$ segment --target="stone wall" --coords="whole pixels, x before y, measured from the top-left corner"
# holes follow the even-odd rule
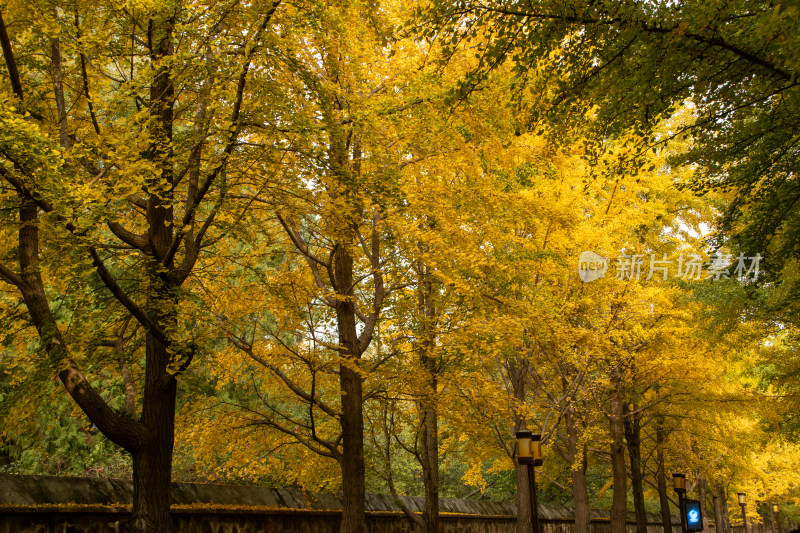
[[[191,533],[337,533],[342,505],[338,496],[294,490],[222,485],[174,483],[172,488],[173,514],[176,532]],[[0,533],[100,533],[121,531],[128,516],[132,492],[131,482],[124,480],[4,475],[0,474]],[[441,503],[442,533],[513,533],[515,529],[515,507],[512,503],[442,498]],[[399,511],[390,498],[378,495],[368,495],[366,505],[369,531],[377,533],[416,533],[410,521]],[[540,511],[543,533],[572,533],[572,510],[542,506]],[[608,533],[610,529],[607,511],[593,510],[591,516],[591,533]],[[404,497],[404,502],[412,511],[420,512],[424,504],[424,498]],[[663,533],[659,515],[649,515],[648,533]],[[635,528],[631,514],[627,531],[634,533]],[[677,517],[673,517],[677,532],[679,522]]]
[[[191,510],[177,509],[172,512],[176,533],[338,533],[340,512],[309,511],[235,510],[200,509]],[[124,523],[129,513],[121,509],[100,511],[75,508],[29,508],[8,511],[0,508],[0,533],[107,533],[124,531]],[[514,516],[443,515],[441,519],[441,533],[515,533]],[[408,519],[400,513],[383,513],[367,512],[368,531],[372,533],[418,533]],[[572,522],[541,520],[542,533],[573,533]],[[607,519],[596,519],[591,521],[591,533],[609,533],[610,527]],[[660,525],[652,524],[648,526],[648,533],[664,533]],[[629,522],[628,533],[635,533],[635,525]]]

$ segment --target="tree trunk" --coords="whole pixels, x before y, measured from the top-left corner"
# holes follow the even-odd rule
[[[170,515],[170,492],[177,383],[169,368],[176,356],[149,331],[146,336],[146,360],[141,421],[148,430],[143,445],[132,451],[133,461],[133,500],[131,527],[137,533],[167,533],[173,531]],[[161,261],[167,254],[173,242],[173,212],[172,197],[151,193],[147,199],[146,215],[148,220],[147,237],[150,248],[147,266],[149,286],[146,312],[148,319],[164,333],[177,330],[177,280],[164,275],[164,266]],[[150,88],[152,143],[150,147],[150,157],[160,170],[160,174],[150,179],[149,190],[156,191],[173,184],[173,133],[175,92],[169,65],[159,66]],[[169,15],[154,15],[148,30],[153,62],[169,56],[173,53],[172,38],[175,20]]]
[[[723,515],[722,508],[723,503],[717,492],[713,496],[714,511],[715,519],[715,529],[716,533],[723,533],[725,532]]]
[[[343,509],[340,533],[361,533],[366,531],[365,518],[365,478],[363,432],[364,427],[362,405],[363,394],[361,377],[358,373],[343,364],[340,368],[341,375],[340,380],[342,399],[342,457]]]
[[[415,455],[421,466],[425,499],[421,522],[423,530],[429,533],[438,533],[439,525],[438,403],[438,361],[434,354],[436,333],[435,329],[436,313],[432,275],[429,266],[419,259],[416,265],[417,282],[416,293],[417,297],[416,314],[417,327],[415,331],[416,340],[414,349],[425,376],[420,384],[422,388],[417,392],[419,399],[416,403],[420,415],[418,431],[418,446]],[[425,245],[419,244],[421,252]]]
[[[516,499],[517,512],[516,529],[517,533],[531,533],[533,529],[530,500],[529,477],[526,465],[519,465],[515,455],[516,493]],[[527,370],[525,362],[521,360],[510,360],[507,365],[507,370],[514,398],[521,403],[525,403],[526,393],[526,378]],[[521,415],[514,413],[514,424],[515,430],[522,430],[526,428],[525,421]]]
[[[624,427],[623,420],[624,413],[622,399],[619,392],[615,392],[611,399],[610,423],[612,476],[613,484],[613,492],[610,529],[611,533],[626,533],[627,509],[627,475],[625,461]]]
[[[656,432],[656,444],[657,448],[656,453],[657,467],[657,471],[656,475],[658,488],[660,509],[664,533],[672,533],[672,522],[667,491],[667,484],[663,446],[666,439],[666,432],[663,426],[663,422],[659,420]]]
[[[422,427],[422,440],[421,461],[423,472],[423,477],[425,496],[425,506],[423,516],[426,533],[438,533],[439,529],[439,476],[438,453],[438,416],[435,400],[431,399],[425,409]],[[433,382],[435,387],[435,378]]]
[[[586,444],[581,445],[579,441],[579,429],[574,415],[571,408],[565,415],[565,422],[567,429],[567,436],[568,454],[573,462],[571,474],[573,502],[575,518],[574,533],[589,533],[589,503],[586,473],[588,465],[588,448]],[[579,465],[575,469],[575,463]]]
[[[172,438],[166,439],[166,427],[160,431],[161,437],[153,437],[141,451],[133,453],[133,504],[130,525],[132,531],[145,533],[170,533],[173,529],[170,517],[170,494],[172,447]]]
[[[418,346],[420,363],[425,372],[425,387],[419,407],[422,416],[420,429],[421,433],[420,443],[422,448],[419,456],[422,469],[425,498],[423,518],[426,533],[439,533],[439,498],[438,427],[438,358],[434,356],[436,332],[435,326],[437,313],[434,298],[434,287],[430,267],[420,262],[419,267],[418,308],[420,327],[418,334]]]
[[[716,520],[717,524],[716,529],[717,533],[727,533],[731,530],[727,506],[727,494],[723,483],[717,481],[716,485],[715,496],[715,509],[719,509]]]
[[[361,533],[366,531],[365,516],[365,490],[363,396],[363,381],[358,369],[361,352],[356,327],[353,287],[353,258],[346,246],[340,243],[336,247],[334,257],[334,285],[337,293],[335,306],[340,346],[344,348],[344,360],[340,366],[340,381],[342,412],[341,418],[342,436],[342,456],[341,460],[343,491],[343,509],[340,533]]]
[[[630,412],[627,408],[624,409],[625,413],[623,420],[624,431],[627,444],[631,473],[631,484],[632,488],[636,521],[636,527],[637,533],[647,533],[647,518],[644,497],[643,477],[641,455],[641,426],[640,415],[635,412],[635,405],[634,411]]]
[[[707,486],[704,474],[702,472],[697,475],[698,493],[698,499],[700,503],[702,522],[705,528],[708,524],[707,494]]]
[[[152,435],[140,452],[133,452],[133,504],[130,525],[132,531],[145,533],[158,532],[168,533],[173,530],[170,515],[170,490],[173,443],[173,418],[169,417],[161,423],[159,428],[153,428]]]
[[[146,367],[141,421],[147,429],[147,436],[141,447],[133,452],[133,504],[130,527],[137,532],[172,532],[170,516],[170,492],[177,382],[167,371],[171,356],[166,347],[148,333],[146,343]],[[157,305],[162,299],[156,298],[149,304],[152,310],[149,314],[152,320],[163,327],[169,322],[175,323],[175,315],[168,303]]]
[[[530,501],[530,485],[527,465],[520,465],[515,458],[516,490],[516,499],[517,512],[516,529],[517,533],[531,533],[533,529]],[[514,361],[510,361],[508,365],[508,374],[511,382],[514,398],[524,404],[526,393],[525,368],[522,362],[518,364]],[[521,430],[526,428],[523,416],[514,413],[515,430]]]
[[[579,469],[572,468],[571,474],[572,484],[572,490],[574,502],[575,524],[574,533],[589,533],[590,529],[589,501],[586,474],[588,463],[587,457],[588,449],[584,443],[581,456]]]

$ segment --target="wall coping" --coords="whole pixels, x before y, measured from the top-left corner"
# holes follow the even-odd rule
[[[111,515],[129,513],[132,500],[132,481],[122,479],[0,474],[0,514],[27,514],[34,513]],[[275,515],[298,514],[324,516],[340,516],[342,508],[341,497],[337,495],[290,489],[195,483],[171,483],[172,513],[183,515],[205,514],[230,515],[270,514]],[[488,519],[506,521],[515,521],[516,505],[510,502],[440,498],[440,516],[444,519]],[[368,494],[365,501],[367,515],[375,517],[405,517],[389,496]],[[540,506],[540,520],[552,522],[573,522],[575,517],[571,508]],[[416,515],[424,510],[424,497],[400,496],[403,502]],[[610,522],[610,514],[608,510],[590,509],[590,520],[594,522]],[[661,524],[660,514],[648,513],[648,524]],[[634,513],[629,513],[628,523],[635,523]],[[680,524],[680,517],[672,515],[673,524]]]

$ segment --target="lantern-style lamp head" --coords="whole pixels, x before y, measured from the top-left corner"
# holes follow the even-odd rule
[[[679,494],[686,492],[686,478],[684,474],[680,473],[673,473],[673,483],[674,491]]]
[[[516,433],[518,448],[517,458],[519,464],[531,464],[535,466],[539,466],[543,464],[541,445],[541,435],[533,433],[527,430],[523,430]]]
[[[740,492],[738,494],[737,492],[738,501],[739,505],[746,505],[747,501],[747,497],[746,493]]]
[[[772,508],[772,512],[778,515],[779,511],[779,504],[775,503],[773,503],[771,504]]]

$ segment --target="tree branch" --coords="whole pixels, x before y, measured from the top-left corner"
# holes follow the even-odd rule
[[[137,234],[130,231],[123,227],[119,222],[109,221],[107,225],[110,231],[123,242],[136,249],[142,251],[146,250],[148,243],[146,236]]]
[[[257,47],[253,45],[249,50],[248,56],[244,64],[237,83],[236,96],[230,118],[231,129],[228,140],[223,151],[221,160],[196,192],[195,200],[191,203],[187,203],[187,208],[180,225],[166,253],[161,262],[166,267],[170,267],[185,234],[184,228],[189,227],[195,215],[196,210],[208,192],[212,184],[225,167],[236,143],[241,128],[240,119],[241,108],[244,97],[244,92],[253,56]],[[253,38],[255,44],[259,43],[262,35],[282,0],[275,0],[258,28]],[[200,248],[200,243],[196,241],[196,247]]]
[[[115,297],[137,320],[142,326],[160,342],[165,346],[170,346],[171,342],[165,334],[147,315],[139,306],[135,304],[118,284],[108,271],[94,247],[90,247],[89,251],[93,261],[95,268],[104,284]]]
[[[306,402],[315,404],[324,412],[333,418],[338,418],[342,415],[320,400],[309,394],[299,386],[281,370],[276,366],[254,352],[252,348],[233,335],[229,334],[228,338],[236,347],[245,353],[254,360],[269,370],[274,374],[297,396]]]
[[[10,284],[15,286],[21,290],[25,283],[24,279],[19,275],[17,273],[2,265],[0,265],[0,277]]]
[[[641,30],[642,32],[664,35],[673,34],[678,31],[678,27],[665,28],[642,22],[627,20],[620,17],[599,18],[586,17],[557,13],[535,13],[482,6],[483,11],[494,13],[538,20],[550,20],[581,24],[586,26],[599,25],[607,26],[618,25]],[[749,63],[757,65],[787,81],[794,82],[796,77],[774,63],[743,48],[730,43],[720,37],[703,35],[699,33],[685,32],[684,36],[692,40],[726,50]]]
[[[10,80],[14,94],[21,100],[23,99],[23,91],[20,77],[10,40],[2,15],[2,11],[0,8],[0,45],[1,45]]]

